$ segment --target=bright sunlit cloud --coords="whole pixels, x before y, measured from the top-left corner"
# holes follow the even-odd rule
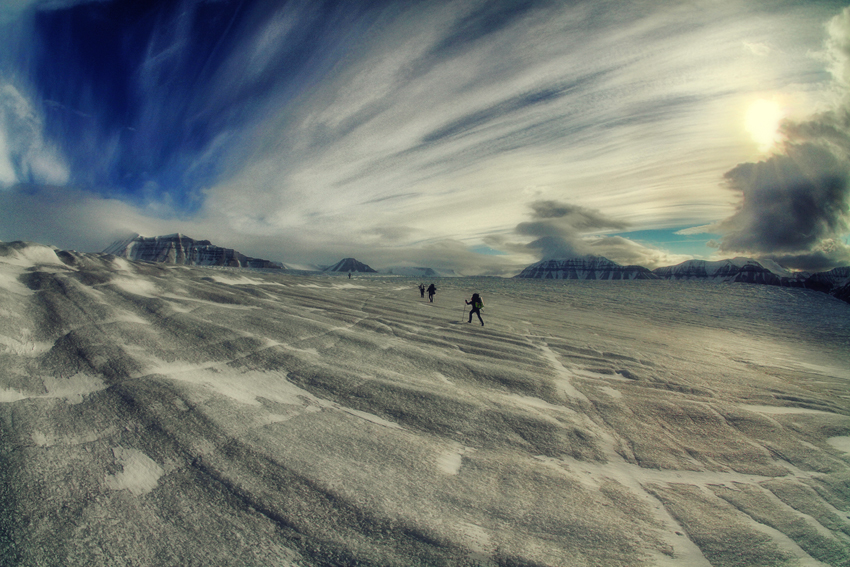
[[[759,99],[752,103],[747,110],[745,120],[745,127],[761,152],[769,152],[782,139],[779,130],[780,123],[784,116],[784,112],[780,104],[774,100]]]

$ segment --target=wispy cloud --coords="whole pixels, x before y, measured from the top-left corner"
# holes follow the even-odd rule
[[[10,84],[0,84],[0,189],[7,188],[17,182],[51,184],[64,184],[69,178],[68,166],[56,148],[44,138],[42,119],[36,110],[22,94]]]
[[[27,39],[44,47],[19,60],[7,60],[0,73],[15,69],[17,84],[30,83],[34,106],[48,109],[41,139],[65,167],[68,183],[89,188],[85,194],[130,203],[139,214],[173,218],[171,231],[203,230],[197,237],[244,242],[248,254],[298,262],[332,262],[339,255],[374,255],[368,263],[398,262],[404,253],[414,263],[432,262],[438,249],[445,253],[443,266],[459,269],[494,262],[495,271],[530,260],[533,252],[517,239],[516,227],[528,222],[529,206],[536,202],[565,203],[585,216],[611,221],[594,235],[573,223],[573,231],[554,235],[571,245],[619,254],[618,261],[664,253],[604,235],[603,231],[705,225],[734,214],[734,201],[720,184],[724,171],[759,154],[744,128],[746,106],[769,91],[804,105],[826,101],[827,68],[843,65],[837,58],[825,62],[809,55],[822,41],[823,25],[835,10],[829,2],[790,3],[780,8],[736,1],[664,2],[441,1],[424,3],[314,2],[104,2],[95,3],[99,20],[113,22],[116,32],[84,38],[86,11],[71,25],[62,9],[32,23],[16,48],[24,54]],[[459,245],[471,249],[483,243],[510,254],[506,257],[456,253]],[[59,40],[79,48],[62,59]],[[10,167],[0,158],[0,175],[11,181]],[[42,181],[61,186],[61,178],[47,176]],[[548,236],[525,233],[528,241]]]

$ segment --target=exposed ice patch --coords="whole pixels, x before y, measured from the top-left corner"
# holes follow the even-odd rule
[[[441,455],[437,460],[438,468],[447,474],[454,475],[458,474],[462,464],[462,456],[461,452],[451,451]]]
[[[4,263],[24,267],[31,267],[38,264],[55,264],[64,265],[56,255],[54,248],[41,245],[29,245],[19,249],[11,250],[12,254],[4,256],[0,255],[0,263]]]
[[[112,264],[115,269],[121,271],[132,271],[131,265],[129,261],[125,259],[116,256],[111,259]]]
[[[326,289],[332,288],[335,289],[368,289],[364,286],[351,283],[336,284],[324,285],[320,285],[313,283],[308,284],[294,284],[295,287]]]
[[[820,374],[831,377],[845,378],[850,379],[850,370],[833,367],[817,365],[798,361],[796,361],[796,364],[806,369],[814,372]]]
[[[738,406],[743,409],[766,414],[796,414],[806,413],[811,414],[834,415],[833,413],[819,410],[799,407],[794,407],[784,406],[780,407],[776,406],[760,405],[754,405],[742,404]]]
[[[30,357],[38,356],[47,352],[52,348],[53,343],[45,341],[35,341],[30,339],[30,333],[21,330],[19,338],[16,338],[0,335],[0,352],[8,352],[19,356]]]
[[[4,272],[0,274],[0,289],[16,295],[32,295],[34,292],[18,281],[18,276],[14,273]]]
[[[29,397],[16,390],[10,389],[4,389],[0,391],[0,403],[9,403],[21,400]]]
[[[9,403],[30,398],[40,398],[44,399],[55,398],[63,398],[72,405],[81,403],[85,396],[101,390],[106,389],[107,385],[99,378],[81,373],[78,373],[68,378],[49,376],[44,376],[42,380],[46,393],[36,394],[8,388],[0,391],[0,403]]]
[[[249,278],[245,276],[235,277],[226,277],[218,275],[214,275],[209,277],[216,282],[227,285],[268,285],[271,283],[267,280],[261,280]],[[274,282],[273,285],[282,285],[282,284]]]
[[[84,397],[93,393],[106,389],[107,385],[103,381],[97,377],[79,373],[67,378],[47,376],[42,379],[44,385],[47,390],[47,395],[40,397],[57,398],[64,398],[69,404],[78,404],[82,402]]]
[[[104,480],[107,487],[112,490],[129,490],[134,496],[141,496],[150,492],[157,486],[159,478],[164,474],[164,470],[144,453],[134,449],[126,449],[116,446],[113,450],[113,455],[122,467],[122,472],[106,476]]]
[[[615,399],[622,398],[622,394],[620,391],[608,386],[604,386],[600,390]]]
[[[111,283],[117,287],[129,293],[145,297],[156,297],[157,288],[152,282],[140,279],[116,278]]]
[[[827,443],[839,451],[850,454],[850,436],[839,436],[837,437],[832,437],[827,439]]]
[[[438,469],[444,473],[451,475],[457,475],[461,468],[464,454],[468,449],[457,443],[455,443],[440,454],[436,460]]]

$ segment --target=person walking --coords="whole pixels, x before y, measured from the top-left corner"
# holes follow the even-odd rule
[[[436,288],[434,284],[432,282],[427,289],[430,303],[431,302],[433,302],[434,296],[436,292]]]
[[[422,298],[426,297],[425,296],[425,288],[424,284],[420,283],[419,286],[419,290]]]
[[[466,301],[466,304],[472,306],[469,316],[468,322],[471,323],[473,314],[476,314],[483,327],[484,323],[481,316],[480,309],[483,308],[483,301],[478,293],[473,293],[471,299]]]

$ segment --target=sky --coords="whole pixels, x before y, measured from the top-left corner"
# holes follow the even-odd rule
[[[536,260],[591,254],[652,268],[691,259],[768,258],[794,270],[821,271],[850,263],[850,3],[827,0],[610,0],[518,1],[10,0],[0,6],[0,241],[27,240],[92,253],[131,233],[152,236],[178,232],[253,256],[293,264],[330,264],[349,256],[375,267],[418,266],[455,270],[466,275],[512,275]]]

